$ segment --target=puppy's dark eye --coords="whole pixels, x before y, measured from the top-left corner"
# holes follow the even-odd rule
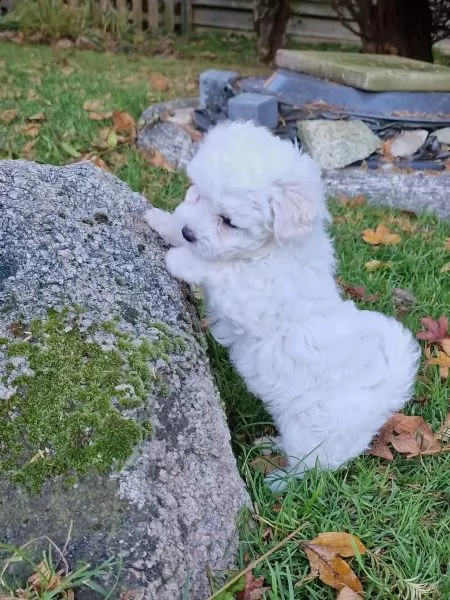
[[[227,217],[223,216],[221,216],[221,218],[224,224],[229,227],[232,228],[237,229],[237,226],[233,224],[232,224],[231,220]]]

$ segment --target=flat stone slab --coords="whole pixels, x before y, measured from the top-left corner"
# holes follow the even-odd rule
[[[410,157],[422,147],[428,136],[428,131],[423,129],[416,129],[418,130],[402,131],[393,141],[390,148],[390,151],[393,157],[400,158]]]
[[[437,139],[440,142],[444,144],[450,145],[450,127],[446,127],[444,128],[443,128],[433,132],[433,134]]]
[[[322,173],[328,197],[335,197],[339,195],[352,196],[361,195],[365,196],[370,204],[391,207],[408,210],[418,213],[424,211],[433,213],[442,219],[450,219],[450,199],[448,191],[450,184],[450,175],[447,171],[436,175],[417,172],[412,174],[402,173],[388,173],[380,171],[367,171],[355,168],[350,169],[332,170]]]
[[[380,147],[381,141],[370,129],[367,125],[360,121],[350,121],[340,120],[334,121],[323,119],[307,120],[298,122],[298,136],[307,152],[316,160],[323,169],[341,168],[368,157]]]
[[[433,92],[441,91],[446,92],[450,91],[450,69],[444,66],[391,55],[381,55],[340,52],[300,51],[282,49],[277,52],[275,62],[278,67],[318,77],[363,90],[378,92],[386,91]]]

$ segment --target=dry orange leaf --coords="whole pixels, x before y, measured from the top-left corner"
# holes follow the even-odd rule
[[[319,577],[322,582],[337,590],[341,590],[345,586],[356,592],[362,591],[362,586],[359,580],[348,564],[341,558],[337,554],[334,550],[331,550],[325,546],[319,545],[311,542],[303,542],[301,545],[307,556],[311,567],[311,575]]]
[[[393,456],[389,444],[399,453],[405,454],[406,458],[412,458],[416,456],[429,455],[436,454],[443,451],[447,451],[436,437],[427,423],[420,416],[408,416],[401,413],[395,413],[385,424],[374,439],[369,454],[392,460]]]
[[[143,153],[142,155],[149,164],[156,167],[165,169],[170,172],[174,172],[175,171],[174,167],[170,164],[160,152],[155,150],[150,153]]]
[[[250,463],[251,467],[265,476],[279,468],[283,468],[287,466],[287,461],[285,457],[281,455],[274,454],[265,455],[259,456],[254,459]]]
[[[365,242],[374,245],[391,245],[399,243],[401,241],[401,237],[399,234],[393,233],[382,223],[377,226],[376,230],[367,229],[362,232],[362,237]]]
[[[87,111],[97,111],[101,109],[103,105],[103,100],[99,99],[95,99],[97,100],[89,100],[84,102],[83,105],[83,109]]]
[[[90,120],[99,121],[108,119],[112,117],[114,112],[110,111],[106,111],[108,112],[90,112],[89,114],[89,118]]]
[[[32,140],[30,141],[29,141],[22,147],[21,152],[21,156],[25,158],[29,157],[32,151],[32,150],[36,143],[36,140]]]
[[[163,92],[168,91],[169,87],[170,87],[168,78],[162,75],[157,73],[153,73],[150,77],[149,82],[151,87],[153,91]]]
[[[430,365],[439,365],[439,371],[441,379],[445,380],[449,377],[450,361],[450,355],[442,351],[438,351],[437,356],[429,358],[426,362]]]
[[[134,135],[136,128],[136,124],[134,118],[128,113],[124,111],[114,111],[113,116],[114,128],[117,133],[126,132]]]
[[[353,557],[356,553],[363,554],[365,553],[365,547],[357,537],[345,532],[328,532],[320,534],[310,542],[314,544],[325,547],[343,557]]]
[[[17,116],[19,111],[17,110],[19,109],[7,109],[0,114],[0,117],[3,123],[7,125],[11,123]]]
[[[444,338],[440,343],[440,345],[442,349],[444,352],[445,353],[450,356],[450,338]]]
[[[23,126],[21,130],[23,134],[29,137],[37,137],[39,133],[40,129],[40,125],[41,124],[32,122]]]
[[[58,587],[61,583],[61,579],[60,575],[55,573],[51,569],[46,559],[36,566],[35,572],[29,577],[28,582],[34,589],[37,593],[43,590],[50,591]]]
[[[448,412],[448,413],[445,420],[444,420],[435,436],[435,437],[443,443],[446,443],[450,441],[450,412]]]
[[[344,586],[339,593],[336,599],[337,600],[361,600],[361,595],[355,592],[348,587]]]
[[[367,261],[364,265],[364,267],[370,272],[371,272],[382,269],[387,269],[391,267],[392,263],[388,261],[382,261],[374,259]]]
[[[27,91],[27,100],[34,100],[38,98],[38,95],[36,91],[31,89]]]
[[[365,197],[361,194],[351,197],[344,195],[340,195],[339,194],[338,199],[341,205],[351,207],[361,206],[361,205],[365,204]]]

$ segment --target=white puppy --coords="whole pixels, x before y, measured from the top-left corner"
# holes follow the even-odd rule
[[[224,123],[211,130],[187,170],[192,183],[184,200],[172,214],[153,208],[145,214],[146,221],[173,247],[167,252],[167,268],[175,278],[204,287],[210,330],[217,341],[229,348],[231,359],[251,391],[262,399],[275,421],[279,434],[277,443],[288,457],[287,474],[298,477],[317,463],[333,470],[366,450],[372,438],[392,413],[401,408],[410,397],[419,361],[419,348],[412,335],[398,322],[380,313],[358,310],[353,302],[342,299],[334,278],[334,252],[325,228],[329,218],[318,166],[289,141],[284,141],[252,123]],[[286,471],[271,474],[269,483],[273,490],[283,488],[280,477],[286,477]]]

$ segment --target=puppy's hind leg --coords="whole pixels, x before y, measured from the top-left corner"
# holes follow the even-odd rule
[[[179,246],[187,244],[182,235],[180,226],[174,214],[155,208],[151,208],[145,212],[143,216],[144,220],[149,224],[151,228],[161,236],[165,242],[173,246]]]

